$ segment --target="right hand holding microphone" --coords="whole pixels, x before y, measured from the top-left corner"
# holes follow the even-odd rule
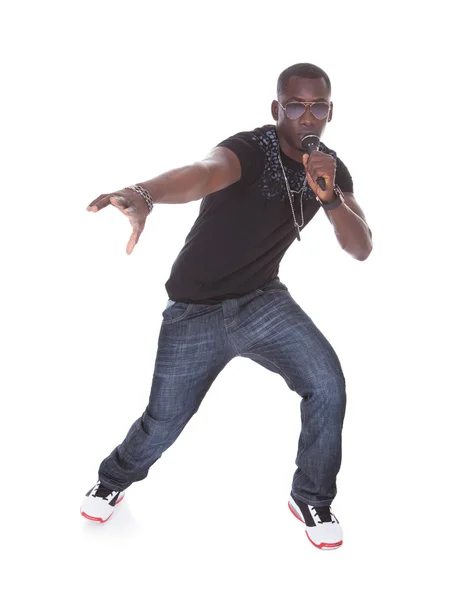
[[[132,227],[132,233],[126,248],[127,255],[130,255],[137,243],[141,234],[145,227],[146,219],[151,211],[146,199],[139,193],[131,189],[126,188],[111,194],[103,194],[90,203],[86,210],[89,212],[96,212],[110,205],[114,206],[129,218],[130,223]]]

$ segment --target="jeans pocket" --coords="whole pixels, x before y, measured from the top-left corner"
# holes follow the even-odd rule
[[[163,311],[162,315],[164,324],[169,324],[174,323],[183,319],[188,315],[193,305],[189,303],[176,302],[169,300],[165,310]]]

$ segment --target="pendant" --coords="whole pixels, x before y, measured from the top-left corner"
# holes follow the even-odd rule
[[[296,236],[298,241],[301,241],[300,234],[300,229],[295,223]]]

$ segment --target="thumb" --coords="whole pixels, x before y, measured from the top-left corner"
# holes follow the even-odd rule
[[[303,154],[302,158],[303,164],[306,168],[309,159],[309,155],[307,154]]]

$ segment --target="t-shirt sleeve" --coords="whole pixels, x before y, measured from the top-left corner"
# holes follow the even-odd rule
[[[353,193],[354,190],[352,178],[348,169],[339,157],[337,157],[336,162],[336,168],[335,181],[339,188],[344,192]]]
[[[251,132],[241,132],[220,142],[217,146],[228,148],[234,152],[238,158],[241,166],[241,175],[240,184],[250,185],[256,181],[261,175],[263,171],[265,163],[265,154],[259,145]]]

